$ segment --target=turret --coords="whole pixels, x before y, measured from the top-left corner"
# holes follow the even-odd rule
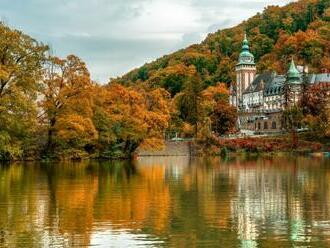
[[[302,88],[302,82],[301,75],[296,66],[293,59],[292,60],[289,69],[287,73],[287,78],[286,82],[287,86],[286,90],[287,90],[284,96],[284,102],[287,106],[291,105],[295,105],[299,102],[300,95]]]
[[[292,58],[291,63],[289,69],[287,73],[287,75],[288,83],[295,84],[295,83],[297,84],[301,83],[301,77],[300,73],[295,65],[294,61]]]
[[[243,93],[253,81],[255,79],[256,73],[256,66],[254,60],[254,55],[250,52],[249,43],[248,38],[247,40],[247,36],[245,33],[242,46],[242,50],[239,56],[239,60],[236,66],[236,97],[237,105],[235,106],[239,106],[242,102],[242,97]]]
[[[237,65],[237,66],[242,65],[255,65],[254,60],[254,56],[251,52],[250,54],[249,45],[249,41],[248,41],[246,33],[245,33],[242,47],[242,51],[239,56],[239,61]]]

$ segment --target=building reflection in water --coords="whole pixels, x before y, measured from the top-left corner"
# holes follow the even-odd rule
[[[330,174],[329,161],[302,157],[295,158],[249,159],[234,159],[223,161],[217,158],[207,159],[190,159],[186,157],[151,157],[139,159],[133,163],[123,162],[64,164],[36,164],[0,166],[0,246],[39,246],[78,247],[94,245],[103,246],[149,246],[216,246],[220,244],[224,247],[282,247],[303,246],[330,247],[330,223],[329,206],[330,188],[329,184]]]

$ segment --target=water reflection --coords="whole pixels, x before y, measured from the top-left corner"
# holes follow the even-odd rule
[[[190,159],[186,157],[142,158],[134,163],[123,162],[103,163],[18,164],[0,166],[0,246],[33,247],[82,247],[86,246],[123,247],[149,246],[153,247],[172,246],[183,247],[190,246],[253,247],[330,247],[330,161],[303,157],[264,159],[243,159],[237,158],[225,161],[216,158],[208,159]]]

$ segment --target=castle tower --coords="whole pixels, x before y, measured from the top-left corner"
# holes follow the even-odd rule
[[[256,66],[254,60],[254,56],[249,50],[249,42],[248,42],[246,34],[245,35],[242,47],[242,52],[240,53],[238,65],[237,63],[236,68],[236,86],[237,102],[236,106],[239,106],[242,102],[242,94],[253,81],[255,79],[256,73]]]
[[[295,105],[298,103],[300,96],[300,95],[302,88],[302,81],[301,74],[298,70],[294,62],[293,58],[292,57],[291,63],[289,69],[287,73],[287,78],[286,83],[288,87],[287,90],[290,92],[286,93],[286,96],[284,97],[288,98],[287,101],[289,101],[289,104]]]

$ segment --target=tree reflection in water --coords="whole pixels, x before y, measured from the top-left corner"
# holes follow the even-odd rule
[[[43,164],[16,164],[0,166],[0,246],[25,246],[29,247],[48,246],[88,246],[92,245],[109,246],[173,246],[183,247],[188,246],[258,247],[284,247],[301,246],[330,247],[330,185],[330,161],[321,159],[302,157],[281,157],[269,159],[244,159],[236,158],[224,161],[217,158],[203,159],[190,159],[186,157],[151,157],[141,158],[134,162],[94,162]]]

